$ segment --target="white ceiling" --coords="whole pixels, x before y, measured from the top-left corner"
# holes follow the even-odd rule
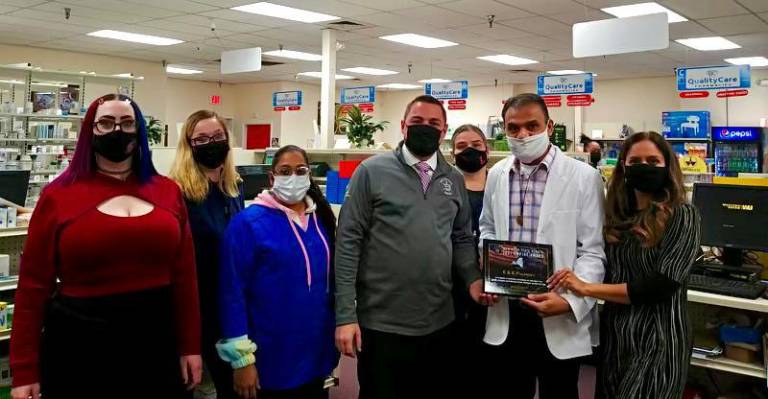
[[[270,0],[275,3],[335,15],[366,26],[361,29],[338,32],[338,40],[346,45],[337,55],[337,67],[370,66],[400,71],[398,75],[374,78],[361,76],[359,81],[339,81],[340,85],[394,82],[409,83],[426,78],[469,79],[472,85],[519,83],[532,83],[540,72],[555,69],[581,69],[598,73],[601,79],[672,75],[673,68],[682,65],[722,64],[724,58],[743,56],[768,56],[768,0],[657,0],[690,21],[670,25],[670,39],[721,35],[741,45],[741,49],[700,53],[672,41],[668,49],[645,53],[578,59],[572,58],[571,27],[574,23],[611,18],[599,8],[641,2],[637,0]],[[320,53],[322,24],[307,24],[233,11],[231,7],[256,2],[250,0],[0,0],[0,43],[59,49],[173,63],[205,70],[205,74],[186,78],[237,83],[267,81],[293,80],[298,72],[320,70],[320,63],[264,58],[285,63],[277,66],[266,66],[258,73],[221,76],[217,73],[220,51],[258,46],[267,51],[282,45],[287,49]],[[162,36],[185,40],[183,44],[159,47],[91,37],[84,34],[98,29],[110,29]],[[379,36],[398,33],[417,33],[457,42],[459,46],[428,50],[380,40]],[[475,56],[505,53],[538,60],[540,64],[512,67],[478,60]],[[489,29],[486,17],[489,13],[495,15],[494,27]],[[64,18],[64,7],[72,8],[70,20]],[[528,69],[532,72],[513,72],[512,69]],[[211,32],[211,22],[215,22],[215,32]]]

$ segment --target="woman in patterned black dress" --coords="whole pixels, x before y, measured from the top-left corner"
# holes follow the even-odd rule
[[[602,322],[602,339],[604,358],[600,373],[599,392],[602,397],[614,399],[679,399],[683,394],[692,347],[687,309],[687,282],[690,270],[699,250],[700,219],[696,208],[686,203],[681,169],[671,147],[657,132],[641,132],[633,135],[625,141],[611,180],[607,197],[605,229],[607,264],[605,284],[586,284],[570,271],[557,272],[550,281],[550,286],[568,289],[577,294],[606,300]]]

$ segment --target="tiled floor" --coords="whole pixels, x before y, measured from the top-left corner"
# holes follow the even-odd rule
[[[356,361],[343,356],[339,370],[340,382],[339,387],[331,389],[331,399],[357,399],[358,389],[356,377]],[[596,373],[594,368],[590,366],[583,366],[581,370],[579,385],[580,399],[594,399],[594,390],[596,379]]]

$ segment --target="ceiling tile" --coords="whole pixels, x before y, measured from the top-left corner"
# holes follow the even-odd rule
[[[48,0],[3,0],[3,5],[23,7],[29,7],[49,2]]]
[[[545,17],[533,17],[529,18],[525,18],[512,20],[503,20],[498,22],[500,24],[537,35],[562,34],[566,33],[570,35],[572,28],[571,26],[562,22]]]
[[[577,23],[601,20],[615,18],[611,15],[598,10],[592,9],[587,9],[579,12],[561,13],[550,15],[548,16],[551,18],[571,26]],[[633,0],[631,1],[635,2],[638,0]]]
[[[185,0],[164,0],[160,1],[156,0],[125,0],[125,2],[157,7],[179,12],[180,11],[184,13],[196,13],[209,11],[213,11],[220,8],[220,6],[208,5],[193,1]]]
[[[698,19],[737,15],[745,14],[749,12],[732,0],[661,0],[658,2],[689,19]]]
[[[487,24],[479,24],[475,25],[461,26],[456,29],[464,35],[482,35],[480,36],[496,39],[516,39],[525,37],[533,35],[529,32],[522,30],[511,28],[507,26],[499,24],[495,24],[493,28],[489,28]]]
[[[712,36],[714,35],[712,31],[703,26],[699,23],[691,21],[669,24],[669,36],[670,40],[686,38],[691,38]]]
[[[357,17],[356,19],[366,24],[377,26],[386,27],[394,29],[400,29],[404,32],[408,32],[415,27],[420,27],[424,25],[424,21],[409,15],[399,15],[389,12],[383,12],[379,13],[361,16]]]
[[[270,17],[254,14],[237,11],[227,9],[225,10],[221,10],[199,13],[200,16],[234,21],[238,22],[251,24],[259,26],[272,27],[282,27],[301,23],[283,19]]]
[[[425,4],[415,0],[388,0],[386,1],[372,1],[365,4],[367,8],[368,7],[384,11],[389,11],[401,9],[417,7]],[[354,4],[352,5],[360,4],[360,1],[352,0],[339,0],[342,2],[348,4]]]
[[[415,18],[421,21],[416,27],[422,26],[426,24],[439,27],[452,26],[467,24],[473,24],[486,22],[484,17],[471,16],[435,6],[424,6],[420,7],[393,11],[394,14],[411,18]]]
[[[520,18],[530,16],[533,14],[518,8],[491,0],[461,0],[448,3],[442,4],[439,7],[466,14],[484,18],[489,15],[494,15],[496,20]]]
[[[360,1],[353,3],[347,2],[343,2],[336,0],[281,0],[279,4],[291,7],[337,16],[343,19],[360,15],[373,14],[381,10],[372,7],[364,3],[375,3]]]
[[[706,19],[698,21],[719,35],[730,35],[754,33],[768,32],[768,25],[760,19],[750,14],[744,15]]]
[[[739,0],[740,4],[754,12],[758,13],[763,12],[768,12],[768,1],[762,0]]]
[[[556,14],[584,12],[589,7],[570,0],[496,0],[502,3],[517,7],[534,14],[545,15],[552,15]]]

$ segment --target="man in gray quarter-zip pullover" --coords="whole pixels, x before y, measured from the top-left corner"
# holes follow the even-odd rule
[[[462,175],[446,162],[439,150],[439,145],[446,133],[447,127],[445,110],[440,102],[429,96],[419,96],[408,105],[401,126],[405,139],[393,152],[376,156],[363,162],[353,175],[339,220],[335,267],[336,289],[337,347],[347,356],[358,356],[358,375],[361,399],[377,398],[440,397],[441,389],[450,389],[450,373],[456,368],[451,366],[453,344],[450,326],[454,319],[452,296],[452,273],[458,273],[475,300],[486,303],[492,299],[482,293],[482,283],[471,230],[471,211]]]

